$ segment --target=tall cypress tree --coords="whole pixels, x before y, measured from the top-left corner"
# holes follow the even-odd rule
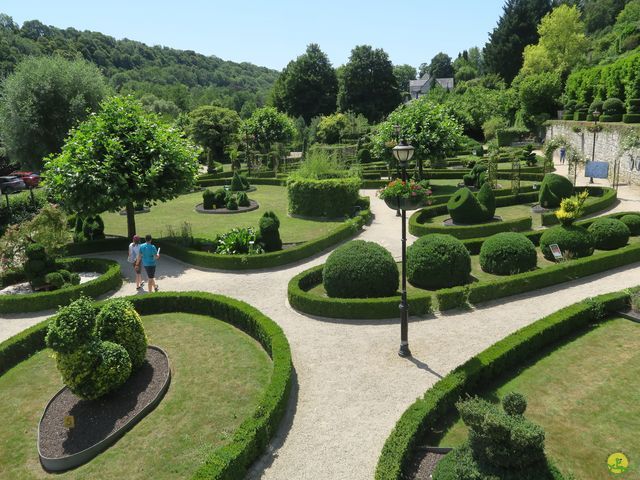
[[[541,20],[551,9],[551,0],[507,0],[503,8],[503,13],[495,29],[490,33],[489,40],[484,49],[484,59],[489,72],[499,74],[507,83],[511,83],[523,64],[523,53],[525,46],[537,43],[539,37],[537,27]]]

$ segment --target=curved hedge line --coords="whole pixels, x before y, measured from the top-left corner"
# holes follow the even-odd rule
[[[585,216],[600,212],[613,205],[617,200],[617,193],[613,188],[607,187],[579,187],[575,189],[576,193],[586,190],[589,191],[592,198],[597,198],[592,202],[586,203],[583,208],[583,212],[582,216]],[[543,226],[549,226],[558,224],[559,222],[554,212],[546,212],[541,215]],[[592,194],[597,192],[597,193],[601,194],[597,196]]]
[[[355,235],[371,218],[371,213],[367,208],[357,213],[355,217],[348,220],[322,237],[301,244],[292,248],[258,255],[226,255],[210,253],[183,246],[173,242],[169,239],[160,238],[155,240],[156,245],[161,246],[163,253],[189,264],[201,267],[226,270],[243,270],[272,268],[301,260],[318,253],[334,245]],[[69,245],[68,249],[76,253],[91,253],[118,250],[126,250],[129,241],[122,237]],[[367,204],[364,200],[358,200]]]
[[[399,316],[399,306],[401,299],[400,295],[378,298],[357,298],[353,299],[333,298],[312,294],[308,290],[322,283],[322,277],[324,265],[320,265],[302,272],[291,279],[288,285],[288,299],[291,306],[299,311],[328,318],[371,319],[385,319]],[[430,292],[408,292],[409,313],[413,315],[423,315],[431,312],[432,299]]]
[[[599,320],[601,311],[600,306],[611,313],[628,305],[629,297],[628,293],[612,293],[581,302],[565,308],[513,333],[467,361],[456,368],[440,380],[404,412],[386,441],[378,461],[375,476],[375,480],[398,480],[403,479],[416,448],[431,424],[437,423],[441,418],[453,409],[457,400],[466,394],[472,394],[479,387],[495,379],[498,375],[511,371],[544,348]]]
[[[270,381],[253,414],[241,423],[230,442],[208,454],[204,462],[194,475],[193,479],[243,479],[250,464],[262,454],[277,429],[286,409],[291,387],[293,368],[289,344],[281,328],[258,310],[243,302],[219,295],[200,292],[183,292],[179,293],[158,293],[151,296],[133,296],[125,298],[132,302],[141,316],[169,312],[185,312],[215,317],[242,330],[260,343],[273,361],[273,372]],[[44,321],[1,343],[0,348],[0,375],[35,353],[45,348],[44,338],[46,334],[48,321]]]
[[[95,298],[112,290],[118,289],[122,284],[121,266],[115,261],[104,259],[80,258],[62,259],[56,263],[73,272],[86,271],[94,271],[102,274],[97,278],[78,285],[53,291],[19,295],[0,295],[0,313],[7,313],[30,312],[45,310],[67,304],[83,295]],[[22,280],[17,276],[12,276],[10,283]]]

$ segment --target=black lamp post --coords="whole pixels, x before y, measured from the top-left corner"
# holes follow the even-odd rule
[[[597,109],[592,112],[592,116],[594,120],[593,142],[592,151],[592,156],[591,161],[595,161],[595,149],[596,141],[597,125],[598,119],[600,115],[600,113]],[[594,177],[590,177],[590,184],[594,184],[593,178]]]
[[[410,357],[411,354],[408,343],[408,308],[406,288],[406,209],[401,207],[402,243],[402,280],[401,303],[399,307],[401,318],[401,340],[398,354],[402,357]],[[402,171],[402,181],[407,182],[407,173],[406,171],[408,164],[414,153],[414,148],[403,140],[397,146],[393,148],[393,154]],[[401,206],[400,198],[398,198],[398,205]]]
[[[400,143],[400,133],[401,129],[400,125],[396,124],[394,126],[396,144],[399,145]],[[397,159],[395,152],[395,148],[393,154],[396,159],[396,178],[400,178],[399,162]],[[401,214],[399,207],[396,211],[396,216],[400,218]]]

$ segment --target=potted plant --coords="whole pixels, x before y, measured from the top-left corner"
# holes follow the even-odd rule
[[[393,209],[410,210],[414,210],[424,205],[429,203],[428,199],[432,191],[413,181],[405,181],[397,179],[392,181],[386,186],[378,192],[379,198],[383,199],[388,206]]]

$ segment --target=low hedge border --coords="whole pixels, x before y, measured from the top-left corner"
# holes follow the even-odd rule
[[[307,258],[353,236],[367,223],[371,220],[371,211],[366,209],[367,201],[360,197],[357,204],[362,208],[356,215],[322,237],[306,242],[292,248],[258,255],[228,255],[216,254],[198,250],[180,245],[166,238],[155,239],[155,243],[161,247],[163,253],[189,264],[200,267],[227,270],[243,270],[272,268],[287,264]],[[126,250],[129,241],[122,237],[68,245],[68,250],[77,253],[90,253],[119,250]]]
[[[71,258],[58,261],[59,265],[73,272],[86,271],[94,271],[102,274],[99,277],[82,284],[53,291],[19,295],[0,295],[0,313],[34,312],[58,307],[67,304],[83,295],[95,298],[110,291],[118,289],[122,284],[121,270],[118,262],[105,259],[79,258]],[[18,279],[13,277],[12,282]]]
[[[248,180],[251,185],[261,185],[282,186],[286,185],[286,179],[270,178],[265,178],[249,177]],[[210,178],[208,179],[201,179],[197,180],[197,184],[201,187],[220,186],[230,185],[230,178]]]
[[[265,450],[271,437],[275,434],[286,409],[292,382],[293,368],[289,344],[281,328],[269,318],[246,303],[226,297],[202,292],[183,292],[179,293],[158,293],[151,296],[133,296],[125,298],[132,302],[141,315],[146,315],[170,312],[185,312],[211,316],[230,324],[243,331],[259,342],[273,360],[273,373],[262,397],[252,416],[241,423],[229,443],[211,452],[193,476],[194,479],[243,479],[248,468]],[[44,339],[48,321],[44,321],[1,343],[0,348],[0,375],[45,347]]]
[[[640,261],[640,243],[635,243],[613,251],[600,252],[596,255],[557,264],[546,268],[498,278],[490,281],[482,281],[455,287],[430,291],[411,292],[408,296],[410,315],[422,315],[428,313],[436,306],[439,311],[465,307],[469,304],[476,304],[538,289],[584,277]],[[355,319],[373,319],[392,318],[398,315],[397,307],[401,296],[366,299],[337,299],[310,293],[310,289],[322,283],[322,264],[300,273],[288,283],[288,299],[292,307],[304,313],[332,318]]]
[[[607,187],[579,187],[575,189],[576,194],[585,190],[589,191],[592,198],[596,198],[596,200],[584,205],[583,212],[583,216],[589,215],[600,212],[613,205],[617,200],[617,193],[615,189]],[[542,219],[542,225],[549,226],[558,224],[559,222],[554,212],[546,212],[541,215]],[[595,193],[599,193],[596,197]]]
[[[308,293],[309,289],[322,283],[322,275],[324,264],[302,272],[290,280],[288,287],[288,300],[292,307],[303,312],[329,318],[372,319],[383,319],[392,318],[399,315],[399,306],[401,299],[400,295],[380,298],[368,298],[346,299],[325,297]],[[431,312],[432,294],[419,292],[415,294],[408,294],[409,310],[411,315],[423,315]]]
[[[440,380],[404,412],[386,441],[378,461],[375,476],[375,480],[399,480],[404,478],[417,447],[431,425],[435,424],[454,407],[456,401],[467,394],[474,394],[478,388],[494,380],[501,374],[512,371],[536,353],[595,322],[601,321],[602,307],[605,313],[614,312],[628,305],[629,297],[628,293],[614,293],[604,295],[569,306],[513,333],[459,366]]]

